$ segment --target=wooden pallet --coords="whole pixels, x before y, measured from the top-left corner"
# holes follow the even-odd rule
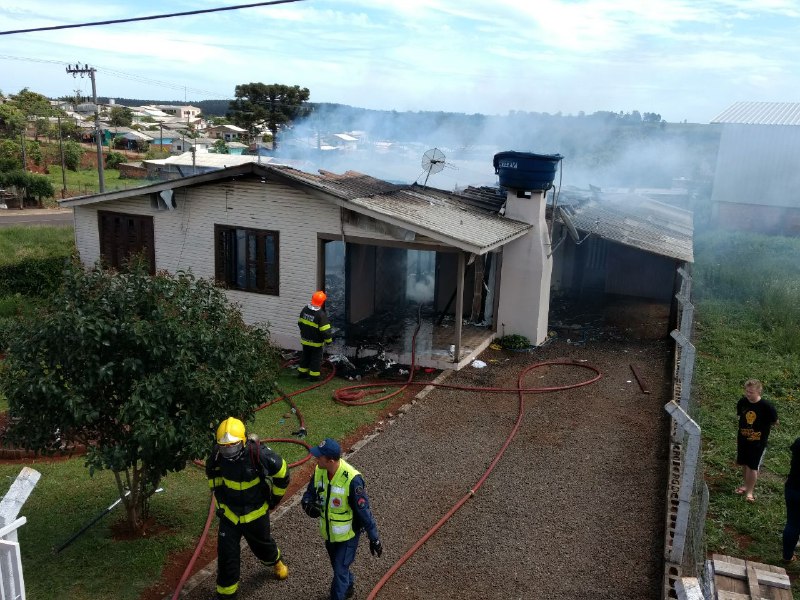
[[[788,576],[783,568],[767,564],[758,563],[724,555],[713,554],[714,579],[717,600],[792,600],[791,584]]]

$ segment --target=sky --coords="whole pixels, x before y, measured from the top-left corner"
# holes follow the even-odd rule
[[[513,111],[574,115],[599,111],[657,113],[668,122],[707,123],[736,101],[800,102],[800,3],[796,0],[370,0],[312,0],[147,21],[4,35],[6,31],[131,18],[249,4],[246,0],[140,1],[4,0],[0,6],[0,92],[14,94],[24,88],[50,96],[91,95],[91,80],[66,73],[66,65],[78,63],[95,68],[98,96],[192,102],[207,99],[232,99],[237,85],[254,82],[298,85],[309,89],[311,102],[329,102],[373,109],[404,111],[437,111],[505,115]]]

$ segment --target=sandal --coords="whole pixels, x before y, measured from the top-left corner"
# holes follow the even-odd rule
[[[736,494],[741,495],[745,493],[746,489],[746,487],[742,486],[739,487],[735,489],[735,491]]]
[[[750,503],[755,503],[756,501],[756,497],[752,494],[748,494],[745,498],[746,501]]]

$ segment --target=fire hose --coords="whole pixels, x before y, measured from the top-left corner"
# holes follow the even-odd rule
[[[398,384],[385,382],[348,386],[334,390],[333,397],[336,402],[350,406],[358,406],[377,403],[393,397],[401,393],[410,386],[427,386],[475,392],[498,393],[517,393],[519,397],[517,417],[510,433],[487,469],[472,488],[419,540],[387,571],[369,594],[367,600],[372,600],[398,569],[442,527],[480,488],[502,458],[520,428],[524,415],[524,398],[526,393],[544,393],[567,390],[592,384],[602,377],[600,371],[594,367],[585,363],[563,360],[544,361],[530,365],[522,370],[518,375],[517,388],[459,386],[447,384],[414,381],[416,336],[420,327],[419,321],[412,338],[412,360],[408,378],[398,390],[375,399],[361,401],[365,396],[385,392],[385,388]],[[523,380],[530,370],[550,365],[563,365],[574,366],[591,370],[596,374],[589,379],[578,383],[559,386],[536,388],[522,388]],[[199,543],[171,599],[177,600],[183,587],[204,545],[214,514],[214,503],[212,495],[207,522]],[[261,410],[283,399],[290,403],[301,424],[301,431],[306,432],[302,417],[290,398],[325,384],[335,376],[335,366],[325,379],[315,384],[288,394],[281,392],[281,396],[259,406],[256,410]],[[270,439],[265,441],[300,443],[310,448],[307,443],[293,439]],[[312,456],[309,454],[302,459],[288,466],[292,468],[305,462]],[[382,388],[367,392],[368,388]],[[198,461],[193,461],[198,465],[203,464]]]

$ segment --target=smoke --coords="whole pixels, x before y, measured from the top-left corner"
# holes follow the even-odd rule
[[[322,105],[309,117],[297,123],[279,139],[278,153],[281,157],[307,161],[312,170],[324,169],[339,173],[353,170],[381,179],[404,184],[416,182],[447,191],[455,191],[470,186],[497,186],[492,160],[497,152],[512,150],[542,154],[560,154],[564,157],[555,183],[585,188],[591,185],[602,187],[671,187],[674,179],[696,182],[709,180],[715,163],[718,132],[714,127],[641,121],[614,113],[598,113],[588,116],[565,116],[534,113],[513,113],[503,116],[424,112],[404,113],[356,109],[344,106]],[[422,164],[423,153],[430,148],[437,148],[445,154],[444,165],[440,172],[426,171]],[[332,137],[337,133],[349,133],[359,141],[346,147]]]

